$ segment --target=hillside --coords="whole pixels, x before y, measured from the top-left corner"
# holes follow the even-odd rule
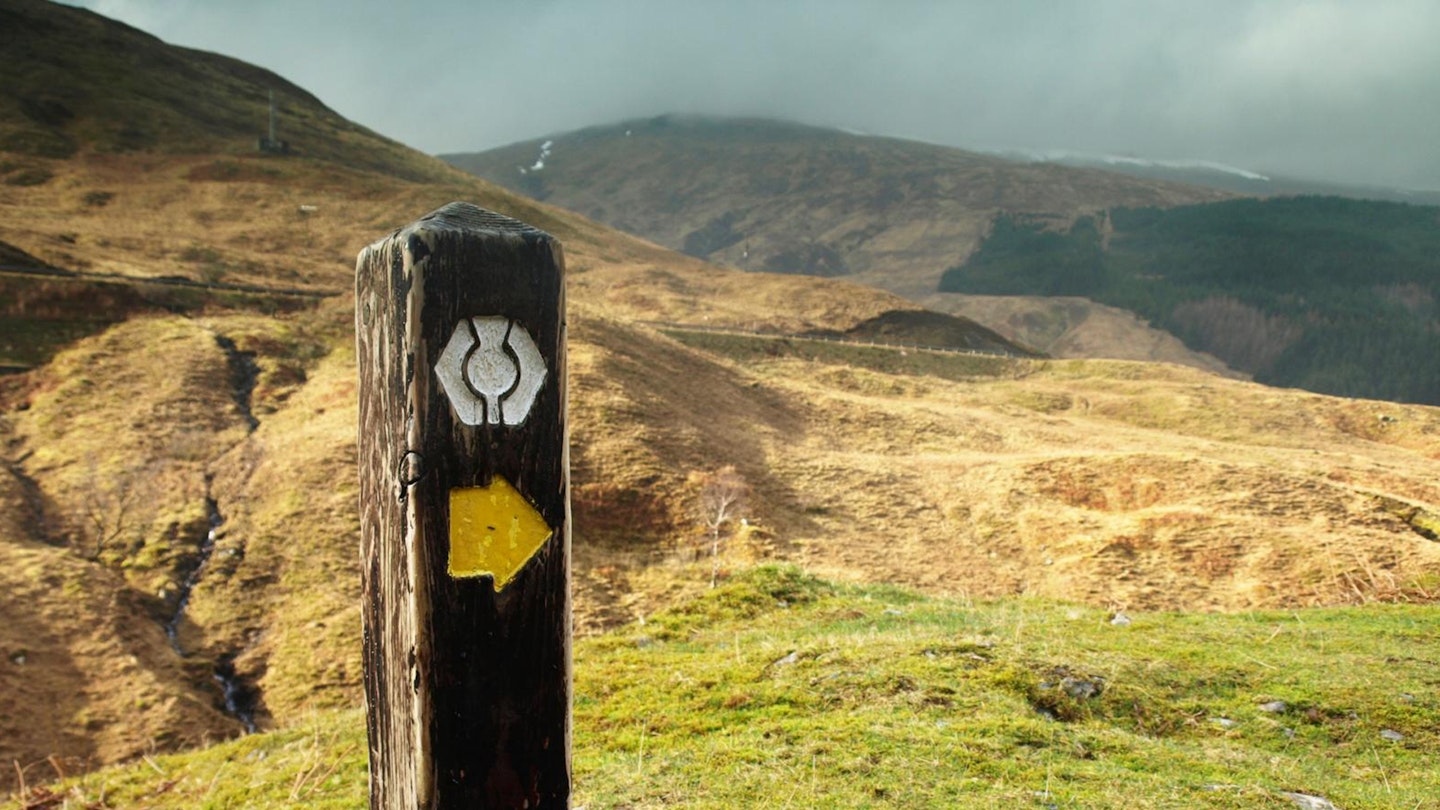
[[[352,268],[360,246],[446,202],[464,198],[545,228],[564,240],[579,319],[621,316],[788,332],[849,329],[874,318],[924,314],[916,305],[852,285],[782,278],[757,283],[500,190],[345,121],[278,76],[224,57],[180,49],[81,9],[24,0],[3,0],[0,33],[7,46],[0,112],[0,273],[0,366],[13,373],[0,376],[0,549],[10,598],[0,603],[6,666],[0,668],[0,759],[31,763],[53,754],[68,766],[106,762],[240,732],[242,715],[270,725],[323,705],[354,705],[359,674],[354,652],[355,553]],[[579,571],[583,627],[608,621],[609,584],[585,579],[611,559],[581,550]],[[580,510],[602,515],[627,503],[638,472],[628,469],[615,486],[588,490]],[[268,90],[276,89],[286,156],[256,153]],[[951,319],[951,332],[998,350],[1010,344],[969,321]],[[122,137],[135,120],[156,123],[142,141]],[[669,487],[678,488],[685,472],[666,470]],[[648,550],[663,534],[654,526],[645,533]]]
[[[1433,762],[1440,712],[1429,690],[1437,648],[1434,607],[1386,606],[1233,615],[1132,614],[1118,624],[1109,612],[1025,598],[998,601],[934,598],[891,586],[857,586],[817,580],[786,568],[760,568],[630,627],[576,644],[574,806],[683,808],[1076,807],[1121,810],[1293,808],[1331,806],[1354,810],[1426,807],[1440,789]],[[83,776],[32,791],[32,800],[180,810],[204,806],[324,809],[364,807],[366,794],[364,717],[354,710],[318,712],[295,727]]]
[[[709,569],[690,510],[694,474],[733,464],[754,489],[745,527],[725,543],[726,577],[764,559],[796,563],[841,581],[892,582],[959,598],[1028,594],[1108,609],[1226,611],[1434,599],[1440,554],[1439,410],[1282,391],[1174,366],[932,351],[884,345],[886,339],[1005,350],[1008,343],[969,321],[938,316],[895,296],[841,280],[721,269],[511,193],[358,129],[291,138],[291,156],[255,155],[252,128],[215,129],[210,152],[164,138],[118,153],[102,139],[114,110],[55,124],[77,147],[69,156],[0,152],[40,181],[0,182],[0,241],[20,269],[1,274],[0,326],[21,370],[0,381],[0,753],[32,781],[243,734],[247,725],[290,733],[319,715],[352,710],[360,700],[352,267],[361,246],[453,199],[465,199],[547,229],[564,243],[567,264],[577,632],[589,636],[648,617],[706,590]],[[212,57],[176,50],[78,9],[2,0],[6,37],[19,31],[99,97],[111,79],[138,87],[176,83],[170,109],[178,120],[260,94],[150,65]],[[98,64],[110,39],[156,50],[156,60]],[[880,340],[876,347],[817,339],[828,334]],[[41,91],[6,83],[17,98]]]
[[[1291,196],[1334,196],[1425,205],[1440,205],[1440,191],[1321,181],[1292,176],[1265,174],[1249,169],[1198,159],[1149,159],[1126,155],[1111,155],[1056,151],[1002,150],[993,154],[1021,161],[1040,161],[1085,168],[1095,168],[1143,178],[1207,187],[1251,197]]]
[[[1184,339],[1194,349],[1210,352],[1263,382],[1335,394],[1440,404],[1440,371],[1432,364],[1415,365],[1414,358],[1440,354],[1440,208],[1329,197],[1299,197],[1264,200],[1241,200],[1168,209],[1117,209],[1057,231],[1047,222],[1019,216],[1002,216],[976,254],[945,273],[941,289],[956,293],[1083,296],[1136,312]]]
[[[1172,205],[1228,198],[1224,192],[1085,169],[1013,161],[952,148],[766,120],[663,116],[549,136],[480,153],[443,155],[448,162],[498,184],[697,257],[747,270],[839,276],[915,298],[935,291],[942,271],[964,259],[983,237],[993,216],[1000,211],[1025,211],[1067,222],[1078,214],[1116,206]]]

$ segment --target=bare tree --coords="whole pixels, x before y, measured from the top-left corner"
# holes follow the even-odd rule
[[[133,522],[134,513],[140,502],[140,494],[135,471],[127,470],[113,476],[102,476],[96,463],[92,459],[81,496],[81,513],[84,531],[90,547],[80,553],[91,561],[98,560],[105,549],[120,537]]]
[[[697,487],[694,506],[697,518],[709,533],[712,564],[710,587],[716,587],[719,570],[719,549],[723,531],[744,509],[750,493],[750,486],[732,464],[711,472],[691,474],[691,480]]]

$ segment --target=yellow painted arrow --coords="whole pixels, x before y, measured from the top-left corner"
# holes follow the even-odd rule
[[[487,487],[451,489],[449,506],[450,547],[447,573],[456,578],[492,575],[497,592],[507,586],[554,532],[534,507],[503,477],[495,475]]]

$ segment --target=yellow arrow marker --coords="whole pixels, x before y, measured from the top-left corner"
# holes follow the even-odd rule
[[[507,586],[554,532],[530,503],[503,477],[496,475],[488,487],[451,489],[449,508],[450,546],[447,573],[456,578],[492,575],[497,592]]]

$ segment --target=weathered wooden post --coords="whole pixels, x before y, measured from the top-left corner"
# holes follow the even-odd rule
[[[535,228],[466,203],[452,203],[362,250],[357,261],[356,322],[359,375],[359,453],[364,652],[373,810],[407,808],[566,808],[570,789],[570,644],[568,471],[563,260],[558,241]]]

